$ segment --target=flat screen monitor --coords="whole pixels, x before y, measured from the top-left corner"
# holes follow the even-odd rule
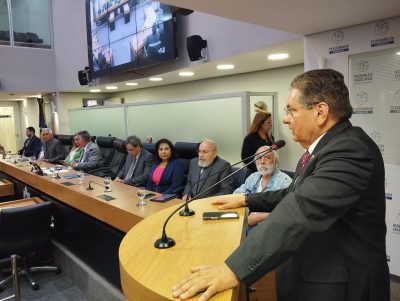
[[[93,78],[101,76],[145,67],[177,58],[176,39],[176,19],[169,5],[149,0],[86,0],[87,29],[89,65]]]

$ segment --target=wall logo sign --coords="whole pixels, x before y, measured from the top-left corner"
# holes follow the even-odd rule
[[[394,92],[394,96],[393,97],[394,101],[394,105],[390,105],[390,113],[400,113],[400,90],[398,90]]]
[[[341,30],[336,30],[332,35],[332,42],[339,46],[330,47],[329,50],[329,54],[335,54],[349,51],[349,46],[348,44],[340,45],[343,41],[344,39],[344,32]]]
[[[361,73],[354,74],[353,81],[355,85],[360,84],[368,83],[372,83],[373,79],[373,73],[367,71],[370,69],[370,65],[369,61],[365,60],[362,60],[358,62],[356,66],[357,70]]]
[[[375,34],[381,38],[371,40],[371,47],[376,47],[394,44],[394,36],[389,37],[385,37],[389,31],[390,30],[390,26],[388,22],[386,21],[377,21],[375,25],[374,30]]]
[[[357,69],[361,72],[366,72],[368,70],[370,66],[368,61],[366,60],[363,60],[359,61],[357,65]]]
[[[383,36],[387,34],[390,28],[388,22],[384,21],[378,21],[375,25],[375,34],[379,36]]]
[[[384,144],[380,143],[381,139],[381,133],[378,131],[374,131],[369,134],[369,135],[372,140],[376,143],[380,150],[383,155],[384,152]]]
[[[332,41],[336,44],[340,44],[344,39],[344,32],[342,30],[339,30],[335,31],[332,35]]]
[[[359,91],[356,96],[355,98],[355,102],[359,105],[361,106],[365,106],[367,104],[368,100],[368,96],[367,92],[363,91]]]

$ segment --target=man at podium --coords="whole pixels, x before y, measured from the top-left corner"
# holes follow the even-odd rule
[[[218,266],[193,267],[191,275],[173,287],[173,296],[183,300],[204,291],[198,300],[205,301],[218,292],[235,287],[241,282],[248,286],[270,271],[276,269],[277,295],[279,301],[389,301],[389,273],[386,259],[385,238],[386,233],[385,214],[384,163],[378,147],[361,128],[352,126],[349,120],[353,112],[342,74],[330,69],[309,71],[296,77],[291,84],[291,89],[285,110],[287,114],[283,120],[292,133],[293,140],[299,143],[305,151],[297,166],[293,182],[288,188],[276,191],[228,197],[213,202],[222,210],[248,206],[250,210],[271,212],[268,218],[258,225],[224,263]]]

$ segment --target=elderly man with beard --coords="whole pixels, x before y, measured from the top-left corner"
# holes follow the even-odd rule
[[[207,139],[200,143],[198,152],[199,156],[191,160],[187,182],[183,194],[183,200],[185,200],[201,193],[228,175],[231,171],[230,164],[226,161],[217,156],[217,146],[214,141]],[[233,176],[232,178],[227,179],[212,189],[202,194],[202,198],[219,195],[231,194],[233,190]]]
[[[251,193],[280,190],[287,187],[291,184],[292,180],[288,175],[282,172],[277,168],[279,161],[278,152],[274,149],[273,151],[259,156],[256,161],[257,172],[252,173],[241,186],[234,191],[234,193]],[[261,212],[251,212],[248,217],[248,225],[252,226],[256,225],[267,217],[269,213]],[[262,146],[256,151],[256,155],[265,152],[271,148],[268,146]]]

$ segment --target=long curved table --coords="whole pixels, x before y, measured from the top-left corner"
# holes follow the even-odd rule
[[[244,209],[235,209],[240,215],[240,219],[203,221],[202,213],[206,211],[219,211],[216,207],[210,204],[211,200],[218,197],[214,197],[195,201],[189,206],[196,211],[196,215],[189,217],[182,217],[177,214],[173,216],[166,227],[167,235],[176,241],[176,245],[172,248],[159,250],[153,246],[156,239],[160,238],[163,224],[167,217],[177,206],[166,209],[154,214],[140,222],[129,231],[121,242],[119,253],[121,280],[123,292],[129,301],[141,300],[152,301],[174,300],[171,294],[173,285],[190,273],[190,268],[197,265],[222,263],[239,244],[244,236]],[[238,300],[238,288],[217,294],[211,300]]]

